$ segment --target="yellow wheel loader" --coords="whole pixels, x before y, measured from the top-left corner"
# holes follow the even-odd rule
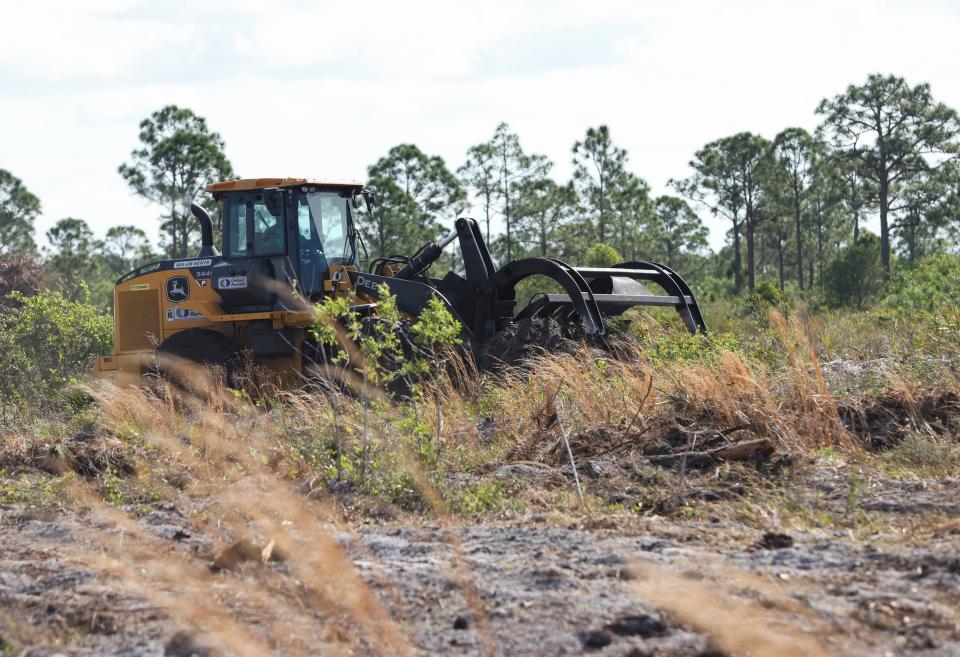
[[[359,312],[374,314],[382,283],[395,296],[398,309],[414,322],[432,297],[440,298],[461,325],[463,342],[482,364],[487,348],[519,325],[548,321],[559,327],[574,327],[582,336],[604,336],[604,318],[638,305],[675,307],[690,333],[707,331],[694,295],[681,277],[667,267],[651,262],[629,262],[606,268],[577,268],[552,258],[517,259],[496,270],[475,220],[459,218],[450,234],[412,255],[372,260],[369,273],[360,270],[357,210],[364,204],[374,213],[374,196],[359,182],[335,182],[298,178],[263,178],[218,182],[205,188],[222,206],[222,245],[214,246],[212,219],[198,203],[190,207],[201,227],[201,249],[194,258],[164,260],[139,267],[122,277],[115,287],[115,355],[98,357],[93,374],[125,384],[139,382],[144,373],[165,370],[167,362],[184,361],[222,366],[229,372],[247,354],[259,365],[282,374],[303,373],[322,356],[323,347],[313,343],[307,329],[314,321],[313,303],[326,295],[351,295]],[[532,275],[550,278],[563,293],[541,295],[523,309],[517,309],[516,284]],[[428,277],[427,270],[455,240],[463,256],[463,274],[450,271],[441,279]],[[652,294],[643,283],[655,283],[664,293]]]

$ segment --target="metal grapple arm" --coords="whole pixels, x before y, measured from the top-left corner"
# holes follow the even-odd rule
[[[442,297],[465,329],[469,330],[475,346],[479,346],[515,321],[536,318],[551,318],[564,323],[579,322],[587,335],[605,335],[604,317],[615,316],[634,306],[669,306],[674,308],[691,334],[706,333],[706,325],[692,291],[680,275],[665,265],[644,261],[625,262],[611,267],[574,267],[558,259],[534,257],[511,261],[497,271],[476,220],[459,218],[451,232],[442,239],[423,248],[400,269],[394,277]],[[530,276],[544,276],[557,282],[564,293],[542,295],[523,309],[516,310],[516,285]],[[464,276],[451,272],[441,280],[420,278],[456,238],[464,260]],[[653,283],[663,289],[666,294],[653,294],[645,287],[644,282]],[[426,299],[419,299],[415,305],[424,304]]]

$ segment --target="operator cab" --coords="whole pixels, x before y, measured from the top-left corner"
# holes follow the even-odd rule
[[[213,266],[212,285],[231,312],[246,312],[290,307],[294,287],[302,298],[312,300],[322,295],[333,268],[344,266],[357,267],[358,261],[355,214],[362,198],[369,203],[370,199],[360,183],[334,183],[297,179],[256,179],[217,183],[207,188],[222,205],[222,261]]]

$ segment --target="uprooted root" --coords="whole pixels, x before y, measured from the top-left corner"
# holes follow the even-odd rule
[[[872,450],[882,450],[896,446],[908,436],[917,432],[944,437],[955,437],[960,435],[960,396],[956,391],[938,388],[924,389],[920,388],[910,389],[905,388],[885,391],[871,397],[846,403],[839,407],[838,412],[846,427],[857,436],[865,447]]]

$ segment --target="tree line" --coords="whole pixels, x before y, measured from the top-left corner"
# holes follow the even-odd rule
[[[954,244],[960,216],[960,171],[958,165],[960,122],[956,111],[933,99],[928,83],[911,87],[901,77],[870,75],[864,85],[850,85],[845,92],[823,100],[815,110],[823,121],[812,135],[801,128],[786,128],[771,140],[746,132],[712,141],[697,152],[690,164],[693,175],[670,183],[682,195],[730,223],[731,276],[736,294],[746,286],[753,290],[758,277],[770,277],[773,271],[782,290],[786,281],[795,281],[800,290],[823,284],[827,263],[846,248],[853,248],[861,238],[862,226],[871,215],[880,217],[879,254],[883,277],[889,276],[894,251],[910,263]]]
[[[530,255],[558,257],[581,265],[586,258],[658,261],[680,271],[698,286],[707,278],[715,289],[739,295],[763,282],[808,293],[851,284],[850,275],[885,280],[896,262],[909,263],[954,246],[960,220],[960,120],[956,111],[933,98],[929,84],[911,85],[896,76],[870,75],[865,82],[825,99],[814,109],[821,122],[813,132],[789,126],[770,138],[745,131],[711,141],[692,155],[689,176],[668,181],[669,194],[653,196],[649,183],[630,170],[628,150],[616,144],[607,125],[591,127],[570,147],[571,178],[564,181],[551,176],[555,164],[545,155],[529,152],[507,123],[498,124],[489,139],[471,146],[456,169],[413,144],[395,145],[367,169],[368,185],[378,198],[374,213],[361,216],[360,232],[370,257],[409,255],[450,228],[455,217],[472,208],[499,263]],[[139,145],[117,170],[133,192],[160,207],[160,254],[154,253],[142,227],[116,226],[98,241],[82,219],[63,218],[48,231],[42,261],[50,277],[76,296],[79,282],[113,277],[140,263],[159,256],[182,257],[193,253],[199,234],[188,205],[208,182],[236,177],[220,135],[190,110],[168,105],[140,123]],[[0,169],[0,256],[37,253],[32,223],[40,211],[40,201],[13,175]],[[708,249],[705,215],[723,219],[729,227],[725,246],[715,254]],[[879,236],[868,234],[863,225],[879,220]]]
[[[523,148],[519,136],[505,123],[500,123],[489,140],[469,147],[464,164],[452,172],[439,157],[426,154],[413,144],[396,145],[368,169],[368,185],[377,195],[377,210],[362,224],[362,233],[370,251],[378,255],[410,254],[448,229],[454,218],[472,204],[496,259],[501,263],[524,256],[561,257],[575,262],[595,244],[608,244],[624,259],[653,259],[679,269],[707,257],[707,229],[685,200],[676,196],[651,197],[649,185],[627,168],[627,151],[615,145],[607,125],[588,129],[584,137],[572,146],[573,176],[568,182],[556,182],[550,175],[553,164],[545,155],[530,153]]]

